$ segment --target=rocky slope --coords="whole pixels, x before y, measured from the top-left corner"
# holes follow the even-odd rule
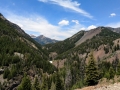
[[[89,39],[90,39],[94,36],[95,36],[101,32],[102,28],[103,27],[99,27],[95,29],[93,29],[91,30],[86,32],[82,38],[75,43],[76,47],[77,46]]]

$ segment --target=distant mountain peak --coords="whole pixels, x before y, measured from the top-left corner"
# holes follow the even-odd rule
[[[42,45],[53,43],[59,42],[57,41],[59,40],[52,39],[47,37],[43,35],[42,35],[35,37],[36,38],[32,37],[32,38],[36,41]]]
[[[45,38],[49,38],[44,36],[45,35],[41,35],[37,37],[43,39]]]

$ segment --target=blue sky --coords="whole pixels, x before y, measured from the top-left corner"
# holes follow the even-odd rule
[[[116,27],[120,27],[120,0],[0,0],[0,13],[1,13],[9,20],[19,25],[26,33],[36,35],[36,36],[40,35],[44,35],[51,38],[61,40],[63,40],[71,36],[81,30],[89,30],[98,26],[110,26],[116,28]]]

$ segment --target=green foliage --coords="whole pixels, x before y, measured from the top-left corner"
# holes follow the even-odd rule
[[[109,48],[108,47],[104,47],[105,54],[107,54],[109,52]]]
[[[77,81],[79,82],[75,82],[77,83],[73,85],[71,89],[71,90],[75,90],[76,88],[80,88],[84,87],[84,85],[82,81]]]
[[[93,55],[91,55],[90,58],[88,65],[86,69],[86,84],[90,86],[91,85],[96,85],[97,84],[99,79],[99,75],[97,67],[94,60]]]
[[[110,79],[114,78],[115,72],[113,68],[114,67],[110,67],[109,69]]]
[[[90,53],[91,51],[91,50],[95,49],[93,50],[97,50],[100,45],[107,45],[104,49],[106,54],[107,53],[108,53],[110,48],[113,46],[113,41],[119,38],[120,38],[120,34],[117,33],[112,31],[107,28],[103,27],[102,31],[91,39],[89,39],[82,43],[78,46],[69,50],[68,50],[65,52],[59,55],[57,59],[60,59],[69,58],[73,55],[70,55],[74,52],[75,52],[79,54]],[[108,46],[110,47],[107,47]]]
[[[9,76],[10,72],[8,68],[7,67],[4,71],[3,78],[5,79]]]
[[[24,74],[24,79],[23,77],[22,81],[17,90],[32,90],[30,78],[25,75]]]
[[[110,73],[109,72],[105,72],[104,78],[110,79]]]
[[[21,59],[17,56],[13,56],[12,63],[18,63],[20,60]]]
[[[57,74],[56,79],[56,90],[64,90],[64,86],[62,81],[59,75],[60,74]]]
[[[120,75],[120,61],[117,66],[117,75]]]
[[[50,90],[56,90],[56,86],[54,82],[52,82]]]
[[[12,65],[8,79],[10,79],[16,76],[18,72],[17,67],[16,65]]]
[[[1,60],[0,66],[10,66],[12,64],[18,64],[18,63],[22,64],[21,67],[23,70],[24,66],[30,67],[32,65],[36,65],[37,68],[39,68],[43,69],[44,72],[52,73],[54,72],[56,68],[47,61],[48,60],[47,53],[46,51],[42,49],[41,45],[40,45],[37,43],[32,39],[25,33],[23,32],[25,31],[20,30],[20,29],[17,25],[13,24],[6,20],[4,20],[0,18],[0,48],[1,46],[0,50],[1,54],[0,52],[0,62]],[[15,55],[16,52],[23,55],[23,58],[20,56],[19,55]],[[14,73],[11,73],[10,78],[15,76]],[[34,46],[38,47],[37,48],[37,49],[33,47]],[[14,72],[14,71],[15,70],[11,71]],[[26,60],[23,60],[24,59]]]
[[[37,77],[36,76],[35,81],[33,85],[33,90],[40,90],[40,84]]]
[[[42,83],[41,90],[48,90],[48,87],[47,78],[44,78]]]
[[[59,54],[60,54],[67,51],[75,46],[75,43],[84,35],[85,31],[81,31],[79,32],[75,35],[70,38],[67,39],[63,41],[58,42],[54,44],[51,44],[45,45],[46,50],[48,50],[50,52],[54,52],[54,51],[58,53]]]

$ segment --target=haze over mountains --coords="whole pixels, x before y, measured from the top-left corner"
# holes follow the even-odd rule
[[[101,78],[105,78],[108,80],[112,79],[111,80],[115,81],[114,78],[116,76],[120,77],[120,59],[119,61],[120,55],[120,28],[103,27],[103,26],[92,29],[88,31],[83,31],[85,30],[80,31],[74,35],[62,41],[53,40],[42,35],[37,37],[33,36],[35,35],[30,36],[23,31],[19,26],[9,21],[1,14],[0,15],[0,62],[1,60],[0,67],[0,89],[3,90],[58,90],[73,90],[77,88],[81,88],[85,86],[89,86],[99,84],[99,81],[103,79]],[[117,82],[120,79],[116,79]],[[49,62],[52,61],[52,63]],[[37,44],[40,43],[42,44]]]

